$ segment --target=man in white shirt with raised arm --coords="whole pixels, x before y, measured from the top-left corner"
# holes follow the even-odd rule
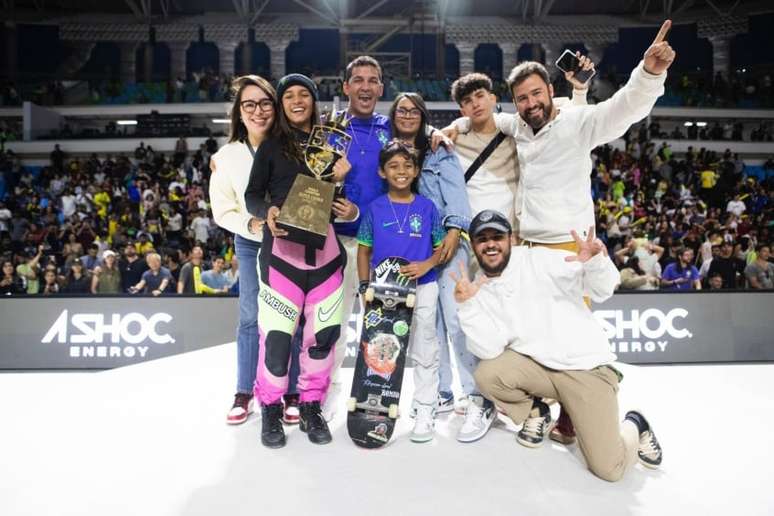
[[[592,170],[591,151],[596,147],[619,138],[634,123],[646,117],[664,91],[665,73],[677,55],[665,39],[672,21],[666,20],[627,83],[608,100],[595,105],[556,105],[553,100],[554,91],[545,67],[537,62],[523,62],[512,70],[507,80],[518,113],[514,115],[497,115],[496,120],[498,129],[515,138],[520,171],[519,188],[516,198],[515,214],[518,221],[518,238],[524,245],[545,247],[557,250],[577,251],[576,243],[567,238],[570,229],[585,237],[595,224],[593,200],[591,196],[590,174]],[[573,438],[572,424],[560,416],[560,431],[550,436],[560,442],[571,443]]]
[[[551,250],[543,247],[511,246],[512,230],[505,216],[493,210],[484,210],[472,220],[469,232],[474,253],[482,271],[474,281],[469,280],[464,265],[456,277],[455,297],[459,304],[459,317],[470,351],[481,359],[474,375],[480,391],[518,425],[524,423],[516,439],[527,447],[536,445],[535,436],[547,435],[552,425],[549,408],[540,398],[557,399],[574,420],[579,446],[592,473],[607,481],[617,481],[637,459],[646,467],[657,468],[662,460],[662,451],[649,423],[641,413],[631,410],[619,425],[617,394],[621,374],[611,365],[615,359],[603,330],[581,298],[586,295],[599,302],[611,297],[619,281],[619,273],[607,254],[604,244],[593,236],[593,227],[587,229],[588,237],[582,240],[574,230],[570,232],[577,246],[577,252]]]

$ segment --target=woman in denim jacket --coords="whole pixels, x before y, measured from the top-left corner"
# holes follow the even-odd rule
[[[414,148],[422,165],[418,181],[418,193],[430,199],[435,205],[441,215],[447,235],[443,241],[438,275],[439,303],[437,329],[443,344],[449,336],[455,353],[463,389],[466,395],[478,393],[472,375],[475,365],[475,359],[466,348],[464,335],[459,325],[456,302],[453,295],[455,285],[448,273],[452,266],[456,272],[460,262],[469,265],[470,250],[468,240],[462,237],[462,233],[467,231],[472,217],[464,179],[464,173],[456,155],[441,144],[434,152],[426,133],[429,122],[429,113],[421,96],[415,93],[400,93],[396,97],[389,114],[393,135]],[[441,367],[439,400],[437,412],[448,412],[454,409],[454,396],[451,390],[451,379],[450,368]],[[449,364],[449,347],[441,344],[441,363]]]

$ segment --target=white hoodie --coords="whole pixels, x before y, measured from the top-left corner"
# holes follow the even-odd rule
[[[583,296],[589,296],[593,301],[600,302],[611,296],[620,280],[620,274],[611,260],[600,253],[585,263],[564,261],[565,257],[574,255],[570,252],[539,247],[516,246],[511,248],[510,261],[501,275],[486,282],[474,297],[459,305],[459,318],[470,352],[482,359],[496,358],[507,348],[531,357],[540,364],[556,370],[587,370],[616,360],[601,326],[583,300]]]

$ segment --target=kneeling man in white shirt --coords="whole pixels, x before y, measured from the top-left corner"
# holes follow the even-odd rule
[[[611,365],[615,359],[603,330],[583,301],[585,295],[597,303],[612,296],[620,278],[618,271],[607,255],[605,245],[593,236],[593,227],[589,229],[589,238],[581,239],[574,230],[572,236],[578,246],[578,254],[539,247],[512,246],[510,223],[501,213],[486,209],[475,217],[470,226],[470,239],[482,273],[472,282],[461,267],[455,290],[461,323],[470,351],[482,360],[474,375],[478,388],[517,424],[524,424],[516,437],[520,443],[532,447],[540,445],[553,426],[548,406],[539,398],[557,399],[573,419],[580,448],[592,473],[607,481],[617,481],[637,459],[645,466],[656,469],[661,463],[662,451],[649,423],[641,413],[631,410],[619,424],[617,394],[621,374]]]

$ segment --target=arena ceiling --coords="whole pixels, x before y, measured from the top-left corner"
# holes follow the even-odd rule
[[[42,18],[99,14],[134,16],[139,21],[159,23],[182,17],[199,16],[209,13],[230,14],[248,23],[264,22],[286,15],[314,15],[322,23],[337,26],[344,20],[376,18],[402,18],[424,14],[442,21],[448,17],[471,16],[487,16],[520,19],[526,23],[544,23],[552,16],[591,15],[611,15],[646,20],[659,19],[667,17],[685,21],[708,16],[742,16],[773,9],[771,0],[1,0],[5,15],[11,19],[29,21]]]

